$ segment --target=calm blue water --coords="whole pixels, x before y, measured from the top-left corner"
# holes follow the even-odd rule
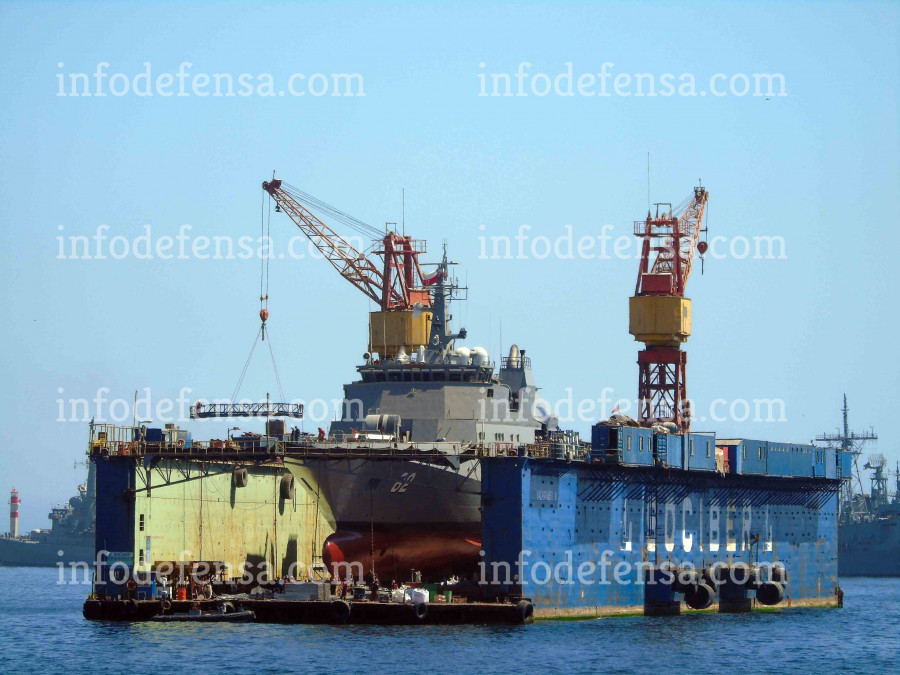
[[[708,672],[712,671],[822,673],[840,672],[887,673],[900,671],[900,579],[844,579],[845,606],[844,610],[794,609],[779,613],[738,616],[699,615],[657,619],[615,618],[578,622],[544,622],[524,627],[334,627],[326,626],[121,624],[88,622],[81,617],[81,605],[89,589],[82,586],[57,586],[57,570],[0,568],[0,665],[5,671],[57,673],[182,672],[244,673],[429,671],[435,673],[473,671],[513,673],[534,672]]]

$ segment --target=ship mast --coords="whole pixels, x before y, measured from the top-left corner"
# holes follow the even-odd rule
[[[858,459],[862,452],[864,444],[868,441],[877,441],[878,437],[873,429],[860,433],[850,431],[849,422],[847,397],[846,392],[843,396],[843,405],[842,409],[843,429],[837,433],[824,433],[816,437],[815,441],[830,444],[837,444],[841,450],[852,454],[853,460],[853,469],[851,480],[843,483],[841,500],[842,516],[851,520],[858,520],[868,512],[863,495],[863,486]]]
[[[451,278],[449,272],[450,265],[457,264],[448,260],[446,243],[444,243],[442,260],[438,265],[436,272],[425,280],[426,284],[431,286],[431,309],[433,313],[428,346],[426,352],[426,361],[430,363],[437,363],[445,361],[449,353],[453,348],[456,339],[465,339],[467,335],[466,328],[461,328],[457,334],[452,333],[450,323],[453,317],[449,312],[450,301],[461,299],[456,293],[467,289],[458,285],[455,279]],[[414,313],[425,311],[426,307],[414,306]]]

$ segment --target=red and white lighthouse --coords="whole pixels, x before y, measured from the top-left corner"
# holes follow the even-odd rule
[[[18,535],[19,499],[17,490],[13,488],[10,497],[10,522],[9,533],[10,537],[17,537]]]

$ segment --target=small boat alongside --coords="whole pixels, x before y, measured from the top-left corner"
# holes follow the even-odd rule
[[[203,611],[197,604],[186,613],[159,614],[151,618],[152,621],[161,622],[202,622],[225,623],[246,623],[255,621],[255,613],[250,610],[238,610],[230,603],[223,603],[214,611]]]

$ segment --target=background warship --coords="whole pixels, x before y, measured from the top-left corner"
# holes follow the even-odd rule
[[[0,566],[53,566],[60,562],[68,563],[92,561],[94,554],[95,505],[95,465],[91,461],[88,465],[88,475],[86,483],[78,486],[78,495],[72,497],[66,504],[52,508],[48,516],[51,522],[50,529],[34,530],[23,536],[18,535],[18,508],[20,503],[17,490],[13,489],[10,496],[10,529],[6,536],[0,537]]]
[[[821,434],[816,441],[836,445],[843,451],[851,453],[853,458],[853,472],[851,480],[845,482],[841,498],[841,516],[839,526],[839,576],[870,576],[875,577],[900,576],[900,471],[890,472],[883,454],[870,454],[861,467],[860,460],[865,443],[879,439],[873,430],[860,433],[849,429],[847,397],[845,393],[842,406],[843,421],[842,428],[836,433]],[[866,493],[862,471],[871,470],[869,491]],[[894,478],[894,493],[890,492],[890,477]]]

